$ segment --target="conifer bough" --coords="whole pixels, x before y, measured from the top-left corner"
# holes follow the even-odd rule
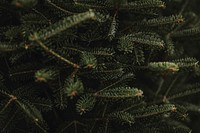
[[[150,65],[149,66],[150,70],[154,71],[163,72],[167,71],[170,72],[175,72],[179,71],[179,66],[176,64],[172,62],[152,62],[148,64]]]
[[[100,16],[102,17],[99,13],[95,13],[91,8],[89,11],[82,13],[80,13],[75,15],[69,16],[53,24],[46,28],[34,33],[34,34],[29,37],[29,39],[33,41],[36,40],[45,40],[57,34],[58,34],[63,31],[80,23],[83,21],[90,19],[102,21],[102,18],[101,20],[98,18],[96,18]]]

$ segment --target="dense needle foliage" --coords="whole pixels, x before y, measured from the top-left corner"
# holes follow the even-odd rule
[[[200,68],[199,64],[200,40],[200,0],[0,0],[0,132],[5,133],[192,133],[199,133],[200,114]]]

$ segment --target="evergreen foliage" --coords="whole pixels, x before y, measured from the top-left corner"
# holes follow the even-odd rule
[[[199,8],[200,2],[197,0],[0,0],[0,132],[5,133],[150,133],[199,133],[200,114],[200,69],[199,62],[200,58],[199,54],[200,50],[200,12]]]

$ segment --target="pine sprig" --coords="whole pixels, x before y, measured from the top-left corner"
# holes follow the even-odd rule
[[[166,104],[162,105],[158,106],[159,105],[150,106],[146,108],[142,111],[142,110],[135,114],[135,118],[141,118],[148,117],[154,115],[156,115],[169,112],[176,112],[176,106],[172,104]]]
[[[188,57],[188,58],[177,59],[172,61],[173,62],[177,64],[180,68],[190,67],[194,67],[198,65],[199,61],[197,59]]]
[[[17,45],[14,45],[10,43],[4,42],[0,42],[0,52],[10,52],[18,50],[20,47],[20,46],[16,44]]]
[[[200,28],[198,27],[193,27],[195,28],[186,29],[178,31],[172,33],[171,36],[174,38],[180,38],[184,39],[186,37],[194,37],[199,35],[200,33]]]
[[[165,72],[175,72],[179,71],[179,67],[176,63],[170,62],[150,62],[148,66],[150,70],[154,71]]]
[[[102,98],[117,99],[133,98],[136,97],[143,97],[143,91],[136,88],[126,87],[118,87],[120,88],[116,88],[105,90],[95,94],[96,97]]]
[[[125,51],[127,53],[132,53],[134,49],[135,45],[140,44],[142,44],[146,45],[160,47],[158,48],[163,48],[164,46],[164,42],[161,38],[157,33],[145,32],[139,32],[137,33],[128,35],[121,37],[119,41],[119,45],[118,47],[120,51]]]
[[[184,20],[182,16],[180,15],[171,15],[173,16],[165,17],[155,18],[146,20],[145,18],[141,23],[138,23],[138,25],[147,26],[159,26],[173,24],[178,24],[183,23]]]
[[[197,94],[200,92],[200,88],[199,85],[200,87],[199,83],[197,83],[192,85],[191,85],[187,87],[187,88],[182,91],[177,92],[169,95],[166,99],[169,100],[174,100],[175,99],[184,97],[192,95]]]
[[[127,112],[114,112],[116,113],[109,114],[108,117],[114,119],[119,119],[117,120],[121,121],[122,124],[126,124],[124,123],[131,125],[135,123],[135,117],[131,114]]]
[[[29,37],[29,38],[31,41],[40,40],[45,40],[63,31],[80,23],[83,21],[90,19],[94,19],[95,21],[95,19],[99,21],[104,21],[101,19],[103,19],[101,14],[100,13],[96,13],[92,10],[87,11],[89,12],[79,13],[81,14],[74,15],[67,17],[62,20],[61,20],[58,22],[53,24],[46,28],[34,33],[34,34]]]
[[[68,78],[69,79],[66,79],[65,83],[63,89],[64,87],[64,93],[68,96],[72,98],[79,95],[83,93],[84,89],[84,88],[83,84],[81,80],[74,78],[76,79],[72,79]]]
[[[108,37],[110,41],[116,36],[116,34],[118,27],[117,16],[117,12],[116,12],[112,19],[110,28],[108,33]]]
[[[163,1],[157,0],[150,0],[148,1],[143,0],[139,1],[131,2],[125,5],[126,4],[122,5],[122,7],[120,8],[125,9],[130,9],[137,10],[142,9],[157,8],[165,8],[165,3]]]
[[[77,112],[81,113],[79,114],[81,115],[92,110],[94,108],[96,101],[95,97],[94,97],[90,95],[85,95],[83,96],[78,100],[76,104],[76,108]]]

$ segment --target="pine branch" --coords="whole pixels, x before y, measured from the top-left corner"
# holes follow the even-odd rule
[[[58,58],[63,61],[72,66],[75,68],[79,68],[79,65],[74,63],[67,59],[55,52],[51,49],[49,48],[43,43],[39,40],[36,40],[36,38],[32,36],[40,47],[41,47],[47,52]]]
[[[139,112],[134,115],[136,115],[135,118],[141,118],[148,117],[154,115],[156,115],[168,112],[176,112],[176,108],[175,105],[171,104],[163,104],[165,105],[156,106],[158,105],[148,107],[146,108],[142,111],[142,110]]]
[[[95,97],[102,98],[117,99],[131,98],[138,97],[142,97],[143,95],[143,91],[136,88],[126,87],[120,87],[118,88],[109,89],[99,92],[100,93],[95,93]]]
[[[138,23],[138,25],[145,26],[159,26],[171,24],[175,24],[173,23],[178,24],[183,23],[184,20],[182,16],[180,15],[171,15],[173,16],[165,17],[155,18],[147,20],[145,19],[140,23]]]
[[[30,35],[29,39],[32,41],[37,41],[38,44],[39,42],[39,40],[45,40],[61,32],[82,22],[83,21],[90,19],[94,19],[94,20],[96,19],[100,21],[102,20],[100,20],[102,16],[99,15],[101,14],[96,13],[92,10],[88,10],[90,11],[82,13],[75,15],[74,15],[67,17],[62,20],[61,20],[58,22],[53,24],[46,28],[34,33],[33,35]]]

